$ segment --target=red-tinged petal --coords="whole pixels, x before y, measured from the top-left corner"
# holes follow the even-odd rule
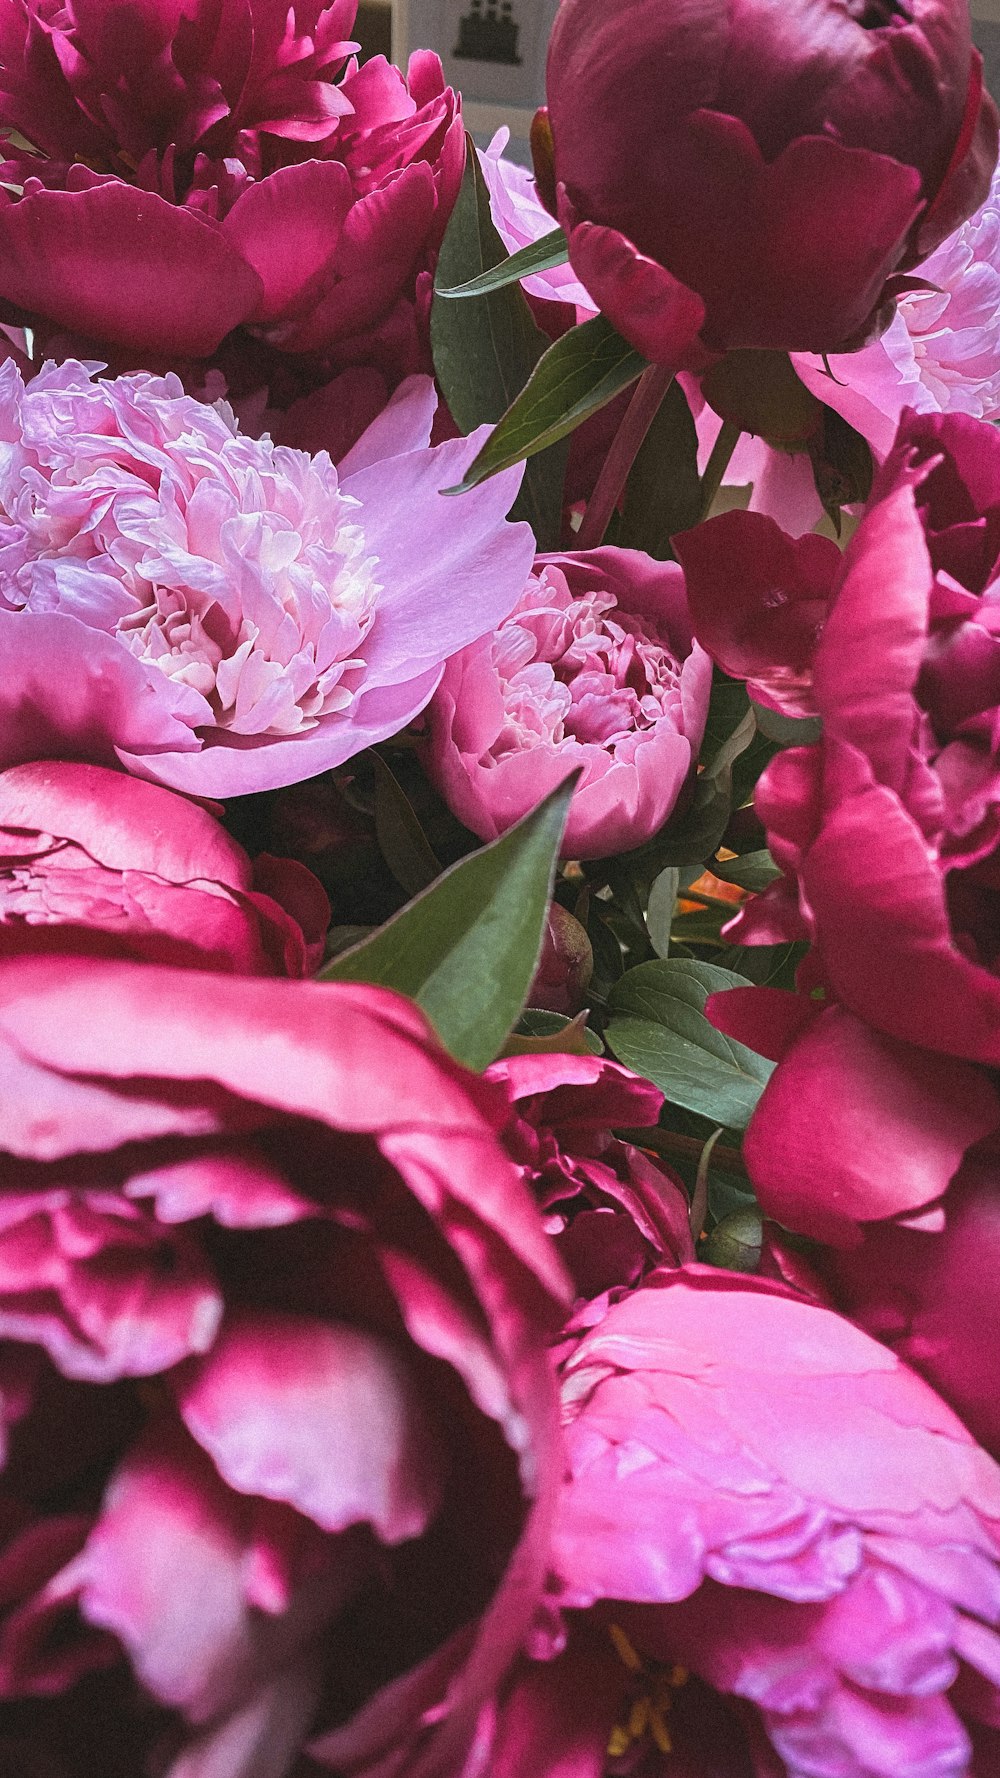
[[[604,1778],[608,1743],[625,1688],[626,1672],[599,1626],[580,1625],[566,1652],[554,1662],[521,1663],[500,1701],[489,1708],[493,1720],[483,1725],[484,1754],[463,1778],[537,1778]]]
[[[117,772],[84,763],[40,759],[0,773],[0,855],[4,850],[3,828],[20,828],[72,841],[110,871],[149,871],[172,883],[210,880],[238,890],[249,890],[252,881],[249,860],[219,821],[199,806]]]
[[[642,252],[621,232],[587,222],[572,223],[568,231],[572,267],[595,303],[624,338],[647,359],[673,369],[701,369],[711,362],[712,354],[705,350],[699,334],[705,318],[705,306],[698,294]]]
[[[705,1015],[717,1030],[773,1061],[779,1062],[791,1046],[820,1013],[820,1007],[803,995],[784,990],[755,986],[730,989],[711,994],[705,1004]]]
[[[1000,1064],[1000,978],[964,955],[954,941],[949,924],[944,880],[918,827],[895,795],[879,786],[850,797],[832,810],[802,863],[803,885],[821,937],[823,962],[833,993],[857,1014],[900,1040],[993,1066]]]
[[[262,286],[256,272],[228,242],[219,227],[148,192],[113,181],[82,192],[43,191],[0,204],[0,253],[4,266],[0,284],[4,298],[81,334],[108,340],[132,351],[202,357],[214,351],[226,334],[253,313],[260,303]]]
[[[776,707],[793,716],[812,715],[811,680],[816,643],[826,618],[841,560],[841,552],[832,540],[808,534],[794,541],[771,519],[761,514],[734,511],[717,517],[672,539],[683,570],[693,626],[699,641],[728,675],[761,682]]]
[[[763,1092],[745,1137],[745,1160],[764,1212],[787,1227],[838,1246],[852,1246],[861,1238],[858,1225],[910,1212],[941,1197],[960,1166],[966,1149],[1000,1125],[1000,1103],[988,1077],[979,1070],[883,1036],[837,1006],[823,1011],[786,1052]]]
[[[176,1381],[178,1404],[187,1428],[211,1457],[226,1482],[238,1491],[288,1503],[328,1532],[341,1532],[358,1523],[371,1523],[381,1541],[392,1544],[421,1535],[435,1515],[441,1500],[440,1447],[436,1445],[412,1365],[404,1353],[382,1337],[348,1325],[263,1312],[237,1311],[228,1317],[209,1355],[184,1366]]]
[[[289,1513],[247,1501],[223,1485],[206,1454],[176,1426],[161,1424],[134,1445],[108,1484],[97,1523],[68,1576],[78,1591],[83,1619],[112,1631],[127,1650],[139,1679],[158,1701],[180,1710],[194,1724],[211,1722],[243,1704],[278,1670],[287,1666],[353,1591],[365,1572],[366,1556],[353,1539],[328,1540]],[[263,1606],[254,1577],[264,1559],[287,1572],[287,1585]]]
[[[314,161],[279,169],[250,186],[242,193],[222,224],[223,234],[241,259],[259,275],[262,288],[261,299],[247,319],[258,325],[274,322],[292,308],[334,256],[341,230],[352,203],[351,181],[345,167],[337,161]]]

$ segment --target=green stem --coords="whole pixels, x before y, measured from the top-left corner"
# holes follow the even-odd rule
[[[575,540],[576,546],[584,550],[599,547],[618,503],[638,452],[673,379],[674,372],[658,365],[650,365],[640,378],[599,474]]]
[[[711,451],[701,482],[702,507],[701,512],[702,519],[707,517],[722,484],[723,478],[743,430],[732,421],[724,420]]]

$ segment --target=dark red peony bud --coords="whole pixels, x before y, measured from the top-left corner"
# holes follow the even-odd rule
[[[860,341],[890,316],[896,276],[917,264],[985,198],[997,150],[997,109],[982,87],[981,60],[971,45],[966,0],[691,0],[682,7],[653,0],[563,0],[549,48],[548,91],[558,209],[578,275],[612,322],[650,359],[679,368],[699,368],[729,348],[832,351]]]

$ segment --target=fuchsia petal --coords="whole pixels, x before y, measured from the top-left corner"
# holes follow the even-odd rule
[[[261,300],[261,281],[219,227],[156,196],[113,181],[81,192],[41,191],[15,200],[0,198],[0,252],[4,258],[3,291],[5,298],[78,333],[109,340],[127,349],[199,357],[212,353],[227,333],[254,313]]]
[[[928,1053],[877,1033],[836,1006],[820,1013],[787,1050],[761,1097],[745,1139],[746,1161],[765,1212],[787,1226],[838,1246],[857,1242],[857,1224],[905,1213],[942,1197],[967,1147],[1000,1125],[1000,1103],[987,1077],[968,1065]]]
[[[244,1493],[287,1502],[329,1532],[340,1532],[359,1522],[370,1522],[382,1541],[394,1544],[425,1531],[440,1503],[439,1460],[420,1393],[406,1357],[387,1341],[348,1325],[251,1312],[229,1316],[208,1357],[186,1368],[177,1383],[181,1417],[230,1485]]]

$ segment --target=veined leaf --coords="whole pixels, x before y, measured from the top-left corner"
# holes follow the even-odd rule
[[[568,332],[550,346],[536,366],[525,388],[505,413],[459,485],[445,492],[458,494],[567,437],[579,425],[639,378],[647,367],[646,360],[625,341],[604,317],[599,315]]]
[[[561,837],[576,777],[575,773],[509,832],[493,843],[459,861],[362,943],[334,958],[320,973],[320,980],[364,982],[392,988],[418,1002],[447,1049],[466,1066],[480,1070],[496,1057],[520,1015],[538,963]]]
[[[554,268],[567,262],[569,257],[567,240],[563,230],[557,227],[547,235],[510,255],[506,260],[459,285],[446,288],[438,282],[435,287],[435,295],[451,300],[486,295],[529,276]]]
[[[613,988],[609,997],[611,1016],[604,1036],[617,1059],[654,1082],[673,1104],[707,1117],[726,1128],[741,1129],[747,1124],[774,1064],[713,1028],[703,1010],[710,993],[748,984],[747,978],[707,963],[680,958],[645,964],[627,972]]]

